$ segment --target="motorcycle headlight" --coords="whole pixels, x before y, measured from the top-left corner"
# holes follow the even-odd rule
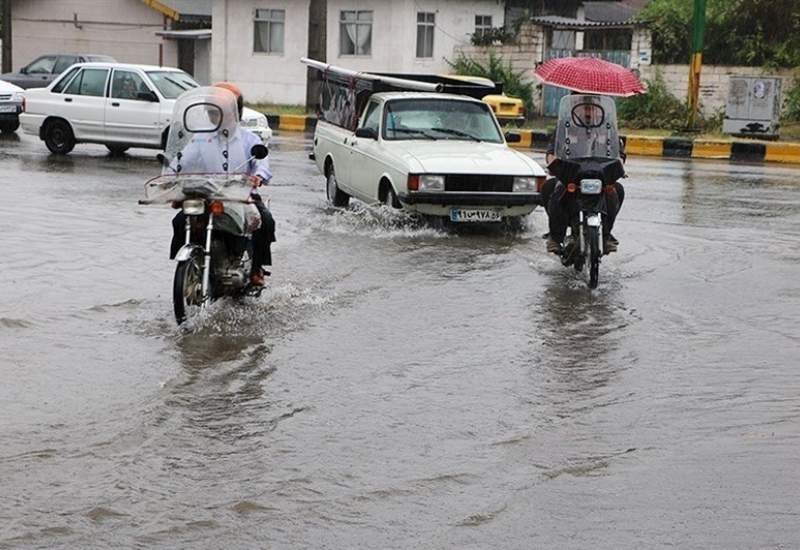
[[[182,204],[182,208],[183,212],[187,215],[200,215],[204,214],[205,210],[205,201],[201,199],[191,199],[189,200],[184,200]]]
[[[537,189],[536,178],[532,176],[524,176],[522,177],[514,177],[513,184],[513,192],[535,192]]]
[[[425,191],[429,192],[438,191],[445,191],[445,177],[441,175],[421,175],[419,179],[419,191]]]

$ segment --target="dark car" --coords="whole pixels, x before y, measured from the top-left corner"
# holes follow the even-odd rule
[[[24,89],[46,87],[60,74],[66,69],[75,63],[88,62],[116,62],[112,57],[102,55],[82,54],[55,54],[41,56],[26,66],[21,68],[18,73],[7,73],[0,75],[0,79],[18,86]]]

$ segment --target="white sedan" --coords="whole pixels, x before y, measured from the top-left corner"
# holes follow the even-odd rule
[[[369,203],[382,202],[388,206],[428,215],[446,217],[455,222],[494,222],[528,215],[538,204],[546,173],[537,162],[507,146],[506,139],[519,141],[519,135],[504,135],[486,103],[464,96],[436,93],[406,92],[385,92],[372,95],[364,109],[356,132],[323,120],[317,123],[314,144],[314,158],[327,180],[327,197],[335,206],[346,206],[351,196]]]
[[[132,147],[163,149],[175,99],[186,90],[200,86],[189,75],[178,69],[153,66],[112,63],[80,63],[72,66],[48,87],[25,91],[26,109],[19,117],[23,129],[26,133],[39,136],[51,152],[58,154],[68,154],[77,143],[102,143],[114,154],[120,154]],[[244,108],[242,125],[255,132],[265,142],[270,139],[272,132],[264,115],[250,109]]]
[[[11,133],[17,130],[19,126],[19,115],[24,109],[23,89],[15,85],[5,81],[0,80],[0,131],[3,133]]]

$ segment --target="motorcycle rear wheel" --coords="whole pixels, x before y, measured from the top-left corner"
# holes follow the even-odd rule
[[[179,262],[176,268],[173,284],[173,305],[176,322],[180,325],[187,320],[188,316],[193,315],[199,312],[203,302],[202,293],[202,268],[197,257],[193,257],[187,260]]]

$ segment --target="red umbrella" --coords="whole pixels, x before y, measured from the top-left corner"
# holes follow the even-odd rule
[[[552,59],[544,63],[535,70],[535,74],[543,83],[564,88],[583,93],[608,95],[625,97],[647,92],[647,88],[632,71],[620,65],[605,61],[601,59],[588,57],[566,57]]]

